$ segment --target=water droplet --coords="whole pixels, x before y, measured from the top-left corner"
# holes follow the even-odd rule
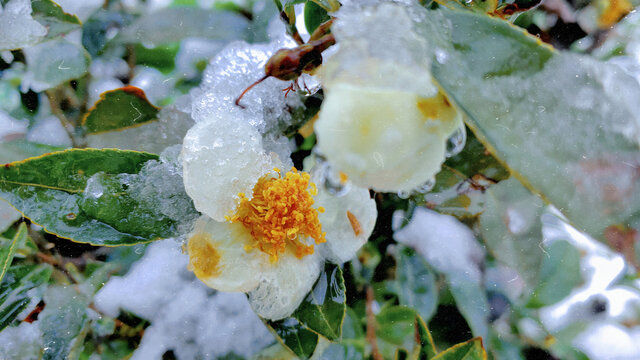
[[[397,192],[397,196],[402,199],[408,199],[411,195],[411,191],[401,190]]]
[[[442,49],[438,48],[436,48],[435,51],[435,55],[436,59],[439,63],[444,64],[447,62],[449,56],[447,52]]]
[[[464,126],[460,126],[447,140],[445,155],[448,158],[456,155],[462,151],[465,145],[466,141],[466,130]]]
[[[432,190],[436,183],[436,182],[435,178],[431,178],[433,179],[430,179],[422,185],[417,188],[416,191],[419,193],[424,194]]]

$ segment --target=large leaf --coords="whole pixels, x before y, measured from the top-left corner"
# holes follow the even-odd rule
[[[487,360],[487,354],[482,344],[482,338],[475,338],[466,342],[455,345],[448,349],[442,352],[432,359],[436,360]]]
[[[248,21],[240,15],[232,12],[207,10],[199,8],[183,7],[173,7],[159,10],[143,16],[122,30],[117,39],[122,42],[129,43],[142,43],[151,47],[178,42],[187,37],[197,37],[227,41],[245,39]]]
[[[517,271],[524,281],[528,289],[532,289],[537,283],[540,266],[545,251],[541,246],[543,240],[542,235],[542,224],[540,218],[543,211],[543,201],[537,196],[532,194],[515,179],[510,179],[501,182],[488,190],[484,211],[480,217],[480,230],[486,244],[496,259]]]
[[[294,318],[289,317],[283,320],[266,322],[267,326],[272,329],[285,346],[301,359],[308,359],[313,355],[319,340],[318,335],[305,327]]]
[[[314,286],[298,308],[292,315],[305,326],[332,341],[337,341],[341,339],[343,321],[345,316],[346,307],[345,286],[342,271],[339,266],[327,263],[324,270],[320,275]]]
[[[24,265],[22,266],[16,266],[9,268],[0,285],[0,331],[10,324],[29,303],[31,299],[27,294],[27,291],[40,285],[48,281],[51,275],[52,270],[49,265]]]
[[[27,229],[26,224],[22,223],[19,228],[12,241],[0,248],[0,284],[13,259],[16,249],[21,246],[22,243],[24,243],[27,237]]]
[[[52,359],[74,358],[70,354],[74,349],[81,345],[84,337],[83,331],[87,317],[87,307],[90,301],[88,297],[78,292],[73,287],[50,287],[44,295],[45,308],[40,314],[38,320],[39,327],[43,335],[43,342],[44,348],[43,359]]]
[[[139,125],[156,119],[159,109],[152,105],[148,100],[143,90],[132,86],[127,86],[122,88],[104,92],[100,95],[100,99],[86,114],[82,122],[86,129],[87,133],[92,134],[121,129]]]
[[[419,313],[421,317],[428,320],[434,314],[437,304],[438,290],[434,272],[427,265],[423,258],[419,256],[412,250],[403,246],[397,247],[396,262],[396,280],[389,283],[390,290],[397,294],[400,305],[406,305],[413,308]]]
[[[168,237],[176,233],[176,226],[173,221],[158,214],[157,210],[136,201],[127,191],[126,174],[137,174],[147,161],[157,159],[156,155],[146,153],[108,149],[103,150],[91,149],[72,149],[5,165],[0,168],[0,196],[8,201],[32,221],[41,225],[49,232],[74,241],[89,243],[96,245],[125,245],[151,241],[156,239]],[[84,191],[90,183],[89,192]]]
[[[638,123],[640,119],[640,83],[615,65],[600,62],[587,57],[555,52],[535,38],[505,21],[477,14],[443,11],[438,12],[446,18],[443,22],[433,15],[434,26],[449,26],[450,39],[442,32],[427,34],[440,49],[433,63],[433,74],[442,87],[469,116],[468,125],[493,154],[507,164],[514,175],[530,188],[560,209],[574,225],[602,240],[607,227],[618,225],[638,228],[640,221],[640,178],[637,174],[640,160]]]

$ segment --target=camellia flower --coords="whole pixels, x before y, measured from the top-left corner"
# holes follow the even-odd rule
[[[255,127],[224,112],[214,112],[209,120],[199,122],[189,130],[184,140],[182,153],[185,188],[202,214],[189,238],[187,247],[190,259],[190,267],[198,278],[210,287],[223,291],[247,292],[253,309],[264,318],[276,320],[289,316],[298,306],[312,287],[319,274],[325,259],[337,263],[347,262],[366,241],[373,229],[377,214],[375,205],[367,189],[352,187],[344,196],[334,197],[313,181],[322,180],[319,174],[299,171],[293,168],[286,172],[282,167],[283,161],[277,154],[265,151],[262,137]]]
[[[338,52],[326,61],[321,73],[325,96],[315,128],[318,139],[318,149],[338,171],[344,172],[355,184],[381,191],[412,191],[434,178],[445,158],[446,142],[463,125],[461,115],[454,105],[432,80],[430,70],[430,47],[425,38],[416,33],[417,23],[404,5],[384,3],[365,9],[341,9],[333,29],[339,48]]]

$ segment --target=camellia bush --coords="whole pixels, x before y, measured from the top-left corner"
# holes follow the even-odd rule
[[[633,0],[273,0],[220,1],[161,0],[0,0],[0,359],[581,359],[640,359],[640,21]]]

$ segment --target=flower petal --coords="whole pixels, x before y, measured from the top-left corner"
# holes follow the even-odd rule
[[[284,254],[278,258],[264,274],[263,279],[257,288],[248,293],[251,306],[258,315],[269,320],[279,320],[291,315],[298,307],[310,290],[318,277],[321,268],[322,258],[316,255],[307,255],[300,260],[291,254]]]
[[[269,264],[268,256],[258,250],[245,251],[245,246],[250,244],[251,234],[240,224],[215,221],[203,215],[196,224],[194,232],[190,235],[188,245],[189,259],[189,267],[201,281],[210,287],[221,291],[234,292],[246,292],[255,288],[259,283],[264,270]]]
[[[319,192],[316,198],[316,205],[324,207],[325,211],[319,214],[319,219],[326,234],[326,243],[319,245],[318,250],[320,254],[333,263],[341,264],[353,258],[361,247],[365,244],[372,232],[377,218],[377,211],[375,201],[370,198],[369,190],[352,185],[346,194],[339,197],[331,194],[319,185]]]
[[[224,221],[224,217],[231,214],[235,208],[238,193],[243,193],[250,197],[254,186],[259,178],[271,170],[271,158],[264,152],[261,137],[255,128],[247,123],[223,116],[214,117],[207,121],[202,121],[193,126],[187,133],[184,140],[182,151],[184,183],[186,191],[193,200],[196,209],[217,221]]]

